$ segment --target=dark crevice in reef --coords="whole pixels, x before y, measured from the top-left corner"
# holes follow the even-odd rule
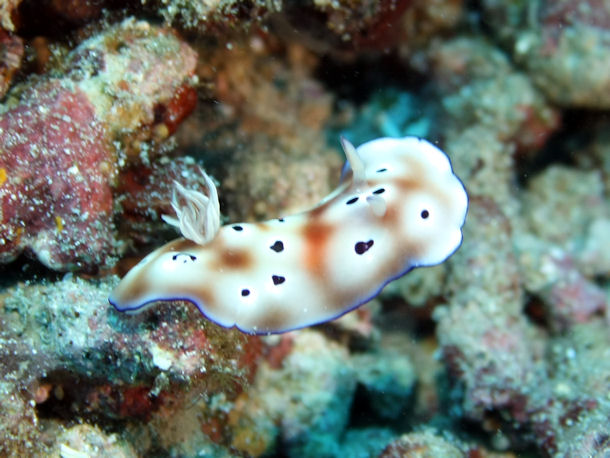
[[[525,305],[523,311],[525,315],[531,323],[539,328],[548,330],[550,326],[549,319],[545,310],[545,305],[543,301],[538,297],[534,295],[529,295],[525,301]]]
[[[13,12],[12,19],[20,36],[26,38],[33,38],[39,36],[55,39],[61,39],[71,32],[75,32],[82,27],[88,24],[93,24],[102,19],[109,19],[116,16],[112,21],[117,21],[131,13],[135,13],[140,5],[139,0],[90,0],[86,2],[59,2],[51,0],[23,0]]]
[[[411,428],[409,419],[412,419],[413,401],[412,403],[413,393],[410,397],[411,400],[405,398],[401,399],[402,406],[398,405],[393,405],[394,415],[385,417],[379,414],[379,409],[372,405],[375,400],[366,392],[366,388],[359,384],[356,389],[351,408],[348,427],[356,429],[373,427],[382,428],[388,428],[399,433],[407,431]]]
[[[425,76],[417,72],[403,63],[393,52],[375,57],[363,57],[349,63],[338,61],[329,56],[322,58],[315,75],[330,91],[336,94],[338,100],[348,100],[358,105],[365,103],[376,91],[389,87],[417,92],[423,87],[426,82]]]
[[[43,419],[56,419],[70,425],[84,421],[96,424],[108,432],[117,432],[123,429],[127,422],[137,420],[146,421],[151,413],[158,407],[160,399],[150,394],[151,387],[146,385],[131,387],[110,384],[100,379],[88,378],[74,374],[67,370],[60,369],[49,373],[47,377],[40,380],[39,386],[50,386],[47,399],[43,400],[36,405],[37,417]]]
[[[562,114],[562,127],[549,138],[544,146],[535,156],[519,158],[516,165],[518,184],[524,186],[533,177],[552,164],[560,164],[573,167],[576,163],[577,155],[582,153],[584,149],[594,141],[595,136],[610,120],[610,112],[600,115],[600,111],[586,110],[573,110],[565,110]]]
[[[39,262],[28,257],[24,253],[8,264],[0,265],[0,290],[24,282],[33,282],[45,280],[52,281],[58,281],[67,274],[61,272],[53,271]]]

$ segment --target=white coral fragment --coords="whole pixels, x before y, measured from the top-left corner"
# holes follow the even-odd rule
[[[215,185],[212,180],[204,171],[200,169],[206,184],[208,194],[207,196],[201,192],[187,189],[179,183],[174,180],[174,188],[171,205],[176,213],[177,218],[162,214],[162,218],[166,223],[179,228],[183,237],[203,246],[215,237],[220,227],[220,211],[217,190]]]

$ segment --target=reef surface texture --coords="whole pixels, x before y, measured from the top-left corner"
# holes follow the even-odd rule
[[[0,456],[105,457],[175,456],[418,457],[610,456],[610,7],[607,1],[409,0],[353,1],[205,0],[41,2],[13,0],[0,3]],[[120,314],[106,300],[122,275],[152,249],[179,235],[161,217],[172,214],[173,181],[204,193],[203,167],[218,185],[223,222],[254,221],[306,210],[338,185],[342,161],[339,134],[357,144],[383,136],[421,135],[445,150],[470,197],[462,247],[444,264],[415,271],[391,284],[368,304],[330,323],[279,335],[252,336],[208,322],[188,301],[165,302],[137,315]],[[294,307],[307,307],[305,295]]]

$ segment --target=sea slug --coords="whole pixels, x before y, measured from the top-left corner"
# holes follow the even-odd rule
[[[435,265],[445,260],[460,246],[468,202],[464,186],[454,174],[448,157],[431,143],[416,137],[374,139],[356,148],[342,137],[342,143],[347,159],[340,185],[316,206],[306,212],[257,223],[237,223],[220,227],[220,215],[216,188],[207,175],[208,196],[177,185],[172,203],[178,218],[165,218],[169,223],[180,227],[183,237],[168,243],[147,256],[126,275],[108,298],[119,311],[136,312],[158,300],[185,300],[193,302],[206,317],[224,327],[236,327],[244,332],[260,334],[285,332],[334,319],[365,303],[380,292],[385,285],[416,267]]]

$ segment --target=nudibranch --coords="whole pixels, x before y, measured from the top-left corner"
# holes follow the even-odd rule
[[[257,334],[280,333],[332,320],[365,303],[378,294],[385,285],[416,267],[435,265],[445,260],[460,246],[468,202],[464,186],[454,173],[447,155],[431,143],[416,137],[374,139],[356,148],[345,139],[341,139],[347,160],[339,187],[309,211],[259,223],[235,223],[220,227],[219,205],[215,185],[204,173],[209,195],[189,190],[176,183],[172,205],[178,218],[165,217],[166,221],[180,228],[183,237],[170,242],[149,254],[124,277],[109,297],[109,302],[121,312],[138,312],[158,300],[186,300],[194,303],[207,318],[224,327],[236,327],[244,332]]]

